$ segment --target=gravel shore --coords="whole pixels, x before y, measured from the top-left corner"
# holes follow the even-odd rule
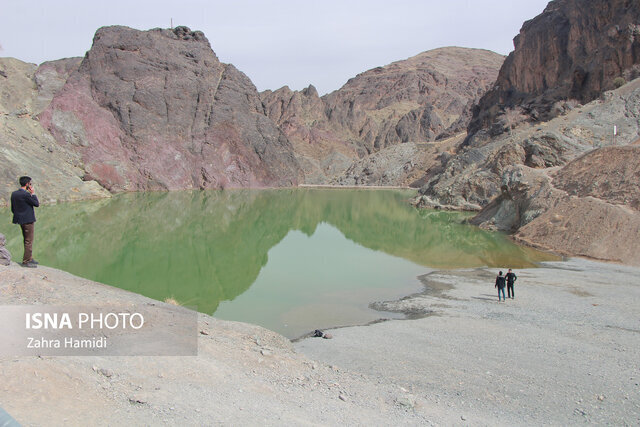
[[[197,357],[0,357],[0,406],[24,425],[211,425],[290,425],[561,425],[583,423],[634,425],[640,424],[640,374],[636,357],[640,349],[640,269],[573,259],[566,262],[548,263],[541,268],[517,271],[516,299],[499,304],[492,284],[496,271],[481,269],[433,272],[421,277],[426,291],[397,301],[381,302],[377,307],[409,313],[414,320],[394,320],[358,327],[332,329],[333,339],[308,338],[294,343],[261,327],[199,315],[199,349]],[[151,303],[150,299],[45,267],[23,269],[15,264],[0,270],[0,305],[32,304]]]
[[[332,331],[334,339],[328,342],[310,339],[296,343],[295,349],[311,358],[342,367],[404,388],[412,394],[413,410],[440,424],[499,425],[568,425],[582,423],[636,425],[640,423],[640,374],[638,362],[640,349],[640,268],[572,259],[565,262],[544,263],[541,268],[516,271],[515,299],[499,302],[493,285],[497,270],[481,269],[434,272],[421,277],[427,291],[401,300],[375,304],[380,308],[428,316],[417,320],[390,321],[364,327],[343,328]]]

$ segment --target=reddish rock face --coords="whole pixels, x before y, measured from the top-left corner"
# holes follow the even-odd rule
[[[232,66],[220,63],[203,34],[181,26],[173,30],[157,29],[143,32],[124,27],[105,27],[97,31],[91,48],[80,65],[40,117],[42,123],[60,143],[69,146],[80,153],[86,170],[86,179],[94,179],[111,191],[168,190],[199,188],[247,187],[296,185],[302,176],[288,140],[265,115],[256,89],[248,78]]]
[[[340,89],[320,98],[313,85],[301,91],[292,91],[288,87],[260,93],[267,114],[285,133],[293,145],[297,156],[301,160],[308,182],[326,182],[327,178],[346,170],[354,159],[363,157],[399,143],[432,141],[464,132],[471,117],[470,108],[493,84],[504,57],[491,51],[454,47],[448,47],[425,52],[410,58],[364,72],[351,79]]]
[[[505,130],[509,120],[504,115],[505,109],[519,108],[529,119],[546,121],[563,111],[556,102],[572,98],[584,104],[596,98],[604,91],[612,89],[624,81],[615,79],[621,77],[628,81],[637,76],[640,62],[640,2],[633,0],[558,0],[550,2],[542,14],[524,23],[519,34],[514,40],[514,50],[504,62],[495,85],[480,101],[468,129],[469,135],[489,127],[494,135]]]
[[[408,59],[364,72],[349,80],[342,88],[320,98],[312,86],[301,92],[293,92],[287,88],[262,93],[262,99],[269,116],[292,135],[301,135],[305,142],[313,144],[316,140],[325,138],[330,141],[357,141],[355,148],[361,148],[361,155],[375,152],[382,148],[399,143],[433,141],[460,118],[468,107],[478,100],[493,83],[504,57],[491,51],[454,47],[448,47],[425,52]],[[464,131],[465,121],[458,131]]]
[[[324,97],[327,113],[330,121],[349,130],[361,140],[370,153],[385,147],[399,143],[433,141],[464,114],[466,108],[476,102],[494,82],[504,57],[491,51],[453,47],[446,47],[425,52],[411,58],[367,71],[350,80],[340,89]]]

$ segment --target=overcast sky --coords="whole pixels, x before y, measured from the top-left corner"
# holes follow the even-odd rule
[[[443,46],[459,46],[488,49],[506,55],[513,49],[512,38],[517,35],[523,22],[539,14],[547,4],[547,0],[232,0],[223,1],[126,0],[0,0],[0,55],[36,63],[73,56],[82,56],[90,48],[93,35],[98,27],[110,25],[124,25],[143,30],[162,27],[182,25],[204,32],[221,61],[233,64],[250,77],[259,90],[274,89],[286,85],[299,90],[313,83],[322,94],[338,89],[350,78],[363,71],[413,56],[421,52]]]

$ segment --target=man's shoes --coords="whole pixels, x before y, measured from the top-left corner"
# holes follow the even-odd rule
[[[28,262],[34,264],[39,265],[39,262],[34,259],[33,259]]]
[[[37,266],[37,264],[30,261],[28,262],[24,262],[20,264],[22,267],[31,268],[36,268]]]

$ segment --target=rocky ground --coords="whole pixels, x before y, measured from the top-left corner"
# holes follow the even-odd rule
[[[438,141],[419,143],[409,142],[390,146],[359,160],[354,161],[344,172],[333,177],[330,182],[334,185],[349,186],[399,186],[419,188],[424,182],[424,171],[440,165],[439,156],[444,152],[453,151],[462,141],[467,133],[462,133],[452,137]]]
[[[498,304],[491,283],[496,272],[485,269],[437,272],[422,277],[427,292],[398,301],[379,303],[381,309],[406,311],[416,318],[430,312],[428,317],[335,329],[331,340],[307,338],[292,345],[288,340],[261,327],[199,315],[198,357],[5,357],[0,360],[0,400],[2,407],[23,425],[136,424],[228,425],[247,424],[398,425],[407,424],[508,425],[597,423],[627,425],[640,423],[639,374],[635,358],[640,345],[637,317],[638,269],[578,260],[547,264],[544,268],[518,271],[517,299]],[[23,304],[148,303],[150,299],[44,267],[32,270],[13,265],[0,270],[0,304],[7,305]]]
[[[394,384],[380,382],[360,373],[312,360],[294,351],[290,341],[275,333],[254,325],[217,320],[205,315],[199,315],[198,357],[0,357],[0,406],[23,425],[241,425],[252,424],[268,425],[373,424],[424,424],[430,420],[399,403],[406,392]],[[144,304],[153,300],[125,291],[93,282],[50,268],[25,269],[15,265],[0,268],[0,305],[32,304],[86,304],[90,302]]]
[[[586,423],[622,425],[637,425],[640,421],[640,371],[636,360],[640,344],[640,327],[637,316],[640,287],[637,268],[572,259],[566,262],[548,263],[541,268],[517,271],[516,298],[499,304],[493,284],[496,271],[485,269],[434,272],[422,277],[427,291],[402,300],[376,304],[380,308],[429,316],[413,320],[390,321],[368,326],[335,329],[331,341],[306,340],[296,343],[295,349],[311,358],[364,374],[383,383],[392,383],[407,390],[408,407],[438,424],[457,425],[572,425]]]

